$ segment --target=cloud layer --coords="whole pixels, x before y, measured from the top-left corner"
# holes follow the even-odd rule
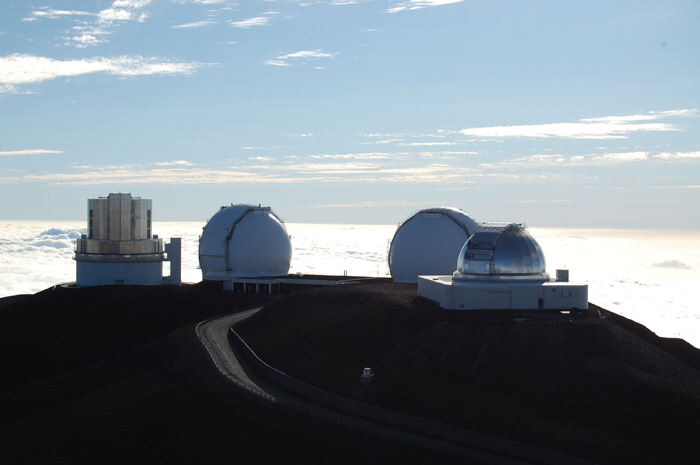
[[[700,313],[696,305],[700,295],[697,283],[700,278],[700,252],[696,235],[687,234],[660,241],[658,235],[647,232],[586,230],[530,229],[547,255],[548,272],[558,268],[570,269],[573,281],[589,284],[590,301],[643,323],[663,337],[682,337],[700,348]],[[62,282],[74,281],[73,241],[85,230],[85,222],[0,222],[0,297],[17,294],[37,292]],[[350,275],[385,276],[387,269],[387,244],[396,230],[395,224],[404,218],[388,218],[394,225],[287,224],[293,247],[292,272],[342,275],[346,269]],[[152,229],[162,238],[182,237],[183,280],[193,282],[201,281],[201,273],[197,268],[197,248],[203,222],[167,223],[155,222]],[[325,208],[366,208],[394,206],[398,203],[374,204],[370,202],[358,202],[354,204],[321,205]],[[217,209],[217,202],[210,205],[213,214]],[[491,218],[475,218],[482,222]],[[286,212],[275,210],[284,217]]]
[[[502,154],[492,149],[483,150],[483,144],[503,143],[501,139],[478,141],[464,138],[464,131],[439,130],[436,134],[380,134],[358,135],[359,140],[376,139],[372,144],[379,144],[383,150],[291,155],[285,145],[262,147],[239,147],[240,155],[230,160],[227,166],[183,159],[114,165],[110,164],[85,166],[72,165],[69,170],[55,170],[51,173],[33,174],[13,173],[0,179],[2,183],[39,183],[55,185],[145,184],[263,184],[352,182],[373,183],[452,183],[456,185],[476,182],[482,179],[522,180],[527,181],[565,179],[586,176],[586,168],[604,169],[627,165],[654,170],[660,167],[700,162],[700,152],[672,152],[591,147],[592,151],[576,154],[551,152],[520,156]],[[584,119],[576,126],[603,125],[603,129],[593,131],[597,138],[604,134],[643,131],[682,131],[678,125],[660,121],[652,128],[643,122],[665,118],[694,116],[697,110],[680,110],[634,115]],[[69,72],[95,72],[99,70],[124,75],[137,73],[172,72],[174,68],[138,62],[118,60],[113,62],[98,61]],[[543,134],[542,126],[564,126],[556,125],[512,126],[506,131],[499,130],[500,138],[505,133],[524,135]],[[28,149],[0,152],[0,156],[50,154],[63,153],[58,150]],[[328,53],[317,51],[301,51],[279,57],[284,59],[309,58],[327,58]],[[12,81],[49,79],[61,73],[56,70],[52,73],[43,72],[31,77],[19,77]],[[561,131],[558,137],[581,137],[583,130]],[[288,140],[316,138],[314,134],[290,135]],[[667,188],[662,184],[653,184],[642,188]],[[687,184],[675,188],[694,188],[698,186]],[[183,73],[193,69],[185,66]],[[524,130],[535,126],[536,131]],[[447,145],[453,150],[443,150]],[[368,145],[364,141],[356,145]]]

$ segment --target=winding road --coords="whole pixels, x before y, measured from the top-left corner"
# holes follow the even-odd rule
[[[196,328],[197,335],[210,355],[220,374],[232,384],[268,401],[324,420],[428,448],[447,454],[461,456],[477,463],[485,463],[507,465],[532,465],[536,464],[577,465],[592,464],[578,459],[524,445],[517,445],[526,453],[516,455],[491,448],[485,444],[481,447],[474,442],[470,444],[455,441],[413,429],[409,429],[358,415],[321,404],[296,394],[266,379],[250,367],[234,345],[229,343],[228,332],[234,324],[249,317],[263,307],[259,307],[244,311],[213,318],[199,323]]]

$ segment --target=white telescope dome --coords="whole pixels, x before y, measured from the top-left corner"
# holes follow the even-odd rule
[[[270,208],[243,204],[239,204],[221,208],[204,227],[199,242],[199,260],[204,280],[224,280],[230,278],[278,277],[288,275],[292,253],[291,242],[283,222]]]
[[[546,267],[545,258],[541,248],[535,239],[527,232],[524,223],[500,223],[492,222],[482,224],[463,246],[458,258],[457,269],[452,276],[456,280],[485,279],[494,280],[526,280],[545,281],[550,278],[545,271]]]
[[[467,240],[477,229],[478,223],[465,212],[459,209],[448,207],[434,207],[416,212],[399,226],[391,242],[388,259],[390,271],[394,282],[405,283],[416,283],[419,275],[449,275],[455,270],[455,258],[463,245]]]

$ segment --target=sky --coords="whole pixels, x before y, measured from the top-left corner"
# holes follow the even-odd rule
[[[245,203],[269,205],[288,223],[397,224],[418,209],[441,205],[464,209],[478,221],[522,221],[533,227],[624,228],[664,230],[700,230],[700,17],[698,0],[629,1],[517,0],[310,0],[247,1],[209,0],[5,0],[0,5],[0,220],[84,220],[87,200],[119,191],[154,200],[154,217],[160,221],[206,221],[222,205]]]

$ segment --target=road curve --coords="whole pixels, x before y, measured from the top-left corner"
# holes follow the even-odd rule
[[[257,307],[243,312],[230,314],[220,317],[213,318],[199,323],[196,328],[197,335],[212,359],[220,374],[236,385],[272,401],[276,400],[260,386],[247,375],[241,363],[229,344],[227,335],[230,327],[236,323],[249,317],[263,307]]]
[[[250,368],[241,355],[228,341],[228,330],[232,325],[249,317],[262,308],[258,307],[253,309],[207,320],[198,324],[196,330],[199,338],[210,355],[220,374],[235,385],[269,401],[326,420],[391,437],[398,438],[396,427],[354,415],[323,405],[291,392],[275,384],[270,382]],[[424,435],[419,434],[412,438],[412,442],[420,444],[419,438]]]
[[[234,385],[268,401],[324,420],[428,448],[443,453],[460,456],[476,463],[485,463],[505,465],[557,464],[566,465],[576,465],[591,464],[585,461],[538,449],[530,448],[552,456],[542,461],[469,444],[461,443],[413,429],[408,429],[350,413],[327,406],[298,395],[268,380],[249,367],[244,358],[229,341],[228,336],[229,329],[236,323],[249,317],[263,307],[257,308],[213,318],[199,323],[196,328],[196,332],[221,375]]]

